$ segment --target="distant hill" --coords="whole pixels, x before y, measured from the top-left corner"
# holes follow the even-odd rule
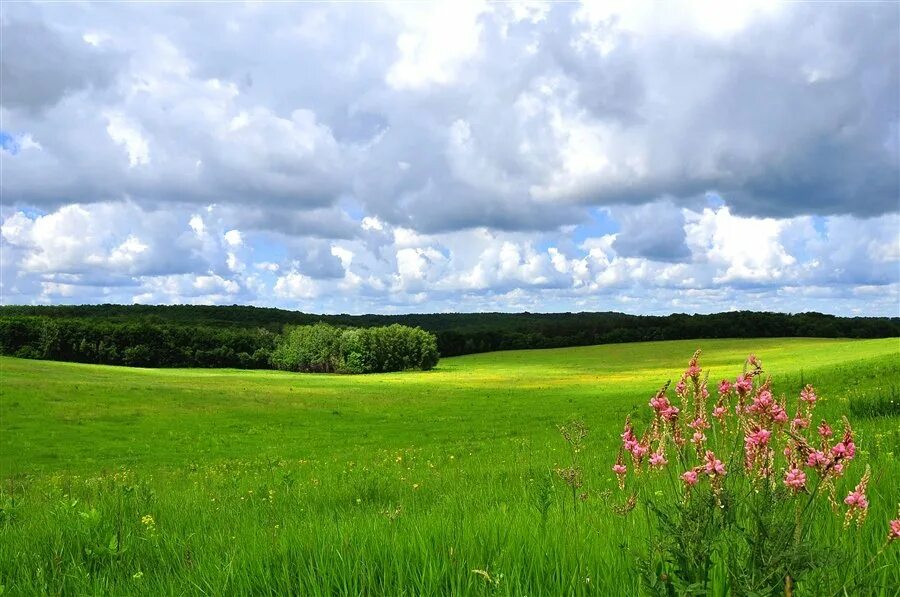
[[[218,366],[265,367],[275,337],[287,325],[307,324],[322,321],[341,326],[368,327],[395,323],[420,327],[436,334],[442,357],[498,350],[559,347],[641,341],[711,338],[787,337],[876,338],[900,336],[900,317],[841,317],[813,312],[793,314],[743,311],[703,315],[674,314],[665,316],[632,315],[613,312],[549,313],[457,313],[386,315],[320,315],[280,309],[248,306],[158,306],[105,304],[74,306],[0,306],[0,353],[30,357],[154,366]]]

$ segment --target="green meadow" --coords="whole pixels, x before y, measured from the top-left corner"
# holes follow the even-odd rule
[[[828,570],[795,588],[798,595],[822,595],[865,585],[866,594],[900,595],[900,545],[878,554],[900,500],[900,339],[878,340],[773,339],[681,341],[490,353],[443,359],[433,371],[349,376],[213,369],[140,369],[0,358],[0,583],[4,595],[135,594],[170,595],[634,595],[643,591],[635,560],[654,545],[640,507],[626,517],[613,511],[619,497],[611,470],[625,416],[648,419],[647,401],[664,382],[677,379],[695,348],[703,348],[702,365],[712,381],[736,376],[749,352],[758,355],[773,378],[775,393],[794,400],[804,384],[813,383],[822,399],[816,414],[835,424],[847,413],[856,432],[860,453],[837,488],[845,494],[858,480],[867,461],[873,470],[868,521],[860,528],[842,528],[843,519],[826,508],[815,520],[843,563],[838,574]],[[582,419],[590,430],[581,462],[585,470],[584,498],[573,503],[568,487],[553,470],[568,465],[569,451],[556,426],[573,419]],[[710,594],[726,595],[725,581],[709,588]]]

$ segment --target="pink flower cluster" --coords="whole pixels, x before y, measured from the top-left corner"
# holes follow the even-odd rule
[[[789,469],[785,475],[784,484],[791,489],[796,492],[803,490],[806,484],[806,474],[798,468],[796,467]]]
[[[681,476],[682,481],[689,487],[696,485],[700,479],[700,474],[704,474],[710,478],[714,488],[719,487],[721,480],[727,473],[726,467],[722,461],[718,459],[713,451],[706,450],[703,463],[683,473]]]
[[[769,430],[757,427],[756,430],[745,435],[745,449],[756,449],[764,447],[768,444],[772,434]]]
[[[660,468],[669,463],[665,456],[664,452],[657,451],[652,454],[649,460],[650,466],[654,468]]]
[[[868,500],[865,494],[858,490],[854,490],[848,494],[844,501],[849,507],[864,510],[868,508]]]
[[[678,407],[673,406],[668,399],[663,393],[659,393],[650,400],[650,405],[658,415],[668,422],[674,421],[677,417],[680,411]]]
[[[747,374],[743,374],[738,376],[734,385],[734,389],[740,394],[747,394],[751,392],[753,388],[753,381],[752,376]]]
[[[744,371],[732,381],[727,379],[718,382],[716,403],[708,407],[707,379],[703,378],[697,350],[674,388],[680,406],[675,406],[667,395],[669,384],[664,386],[648,401],[654,417],[646,433],[639,439],[628,419],[621,437],[622,443],[613,471],[624,489],[627,471],[623,458],[625,452],[630,453],[636,474],[643,467],[650,471],[663,471],[673,462],[681,463],[684,468],[677,474],[687,492],[704,482],[708,482],[717,499],[727,475],[741,475],[752,484],[782,484],[792,494],[806,493],[811,485],[810,475],[816,475],[815,487],[828,495],[832,505],[837,505],[835,480],[844,474],[846,465],[856,457],[856,443],[848,421],[844,418],[843,432],[835,442],[832,427],[824,420],[816,427],[812,425],[813,411],[821,399],[812,385],[804,385],[796,401],[796,413],[791,420],[787,413],[787,400],[774,395],[770,379],[762,379],[762,363],[753,354],[748,358]],[[842,500],[846,510],[846,525],[854,519],[861,525],[869,505],[866,489],[870,474],[868,468],[857,487]],[[716,454],[729,454],[732,446],[742,444],[743,467],[723,460]],[[900,540],[900,519],[890,522],[889,539]],[[667,447],[676,451],[677,459],[667,456]]]
[[[721,476],[726,476],[726,470],[721,460],[717,459],[712,451],[707,450],[705,456],[704,470],[710,477]]]
[[[690,470],[685,472],[681,476],[682,480],[686,485],[691,486],[696,485],[699,479],[698,471],[694,470]]]
[[[641,441],[634,435],[632,427],[629,421],[626,421],[626,426],[621,436],[623,441],[623,446],[625,450],[631,453],[634,460],[639,463],[649,451],[649,449],[646,443]]]
[[[774,399],[771,392],[765,385],[757,394],[752,403],[747,409],[747,411],[759,417],[772,423],[783,424],[789,419],[785,408]]]
[[[817,400],[817,396],[814,389],[812,385],[809,384],[808,383],[800,393],[800,400],[805,403],[811,406],[815,404]]]
[[[867,464],[864,475],[854,489],[847,496],[843,502],[849,507],[845,517],[844,527],[848,526],[853,519],[856,519],[857,525],[861,525],[864,521],[868,512],[869,501],[865,493],[872,472]]]
[[[820,469],[829,463],[829,458],[825,456],[823,452],[819,450],[815,450],[809,454],[806,464],[809,467],[813,468]]]
[[[894,519],[889,522],[889,527],[888,540],[891,541],[900,540],[900,514],[898,514],[898,519]]]

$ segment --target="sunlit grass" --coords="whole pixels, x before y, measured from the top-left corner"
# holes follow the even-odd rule
[[[815,383],[823,399],[820,415],[844,413],[854,395],[874,396],[900,374],[900,344],[897,339],[865,341],[766,339],[671,342],[484,354],[442,360],[435,371],[361,376],[305,375],[267,371],[195,370],[148,370],[2,359],[0,394],[0,583],[11,594],[73,593],[232,594],[379,594],[402,595],[482,593],[549,595],[574,593],[633,594],[639,590],[633,554],[648,541],[640,517],[620,518],[605,504],[605,492],[615,486],[610,469],[624,415],[641,408],[662,382],[677,376],[696,346],[704,348],[704,365],[713,379],[735,376],[748,352],[755,352],[774,373],[777,392],[796,393],[804,383]],[[872,508],[858,553],[848,554],[848,566],[862,566],[884,538],[884,523],[900,501],[900,419],[889,415],[854,419],[862,455],[873,463]],[[584,419],[591,429],[584,457],[588,498],[580,507],[576,526],[565,486],[549,472],[567,457],[555,425],[573,418]],[[897,553],[872,581],[887,595],[900,579]]]

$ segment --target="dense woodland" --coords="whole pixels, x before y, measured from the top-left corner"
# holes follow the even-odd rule
[[[339,327],[367,328],[397,324],[419,328],[434,333],[441,357],[497,350],[560,347],[623,342],[703,338],[780,337],[825,337],[868,338],[900,336],[900,317],[843,318],[817,313],[787,314],[743,311],[705,315],[638,316],[619,313],[516,313],[373,315],[317,315],[277,309],[242,306],[194,306],[90,305],[82,306],[0,306],[0,353],[19,357],[156,367],[216,367],[273,368],[272,355],[286,327],[324,322]]]
[[[435,335],[421,329],[397,324],[366,328],[343,328],[320,322],[315,324],[287,328],[280,337],[269,361],[275,368],[292,371],[328,373],[368,373],[401,371],[413,369],[430,370],[438,363],[438,353]]]

